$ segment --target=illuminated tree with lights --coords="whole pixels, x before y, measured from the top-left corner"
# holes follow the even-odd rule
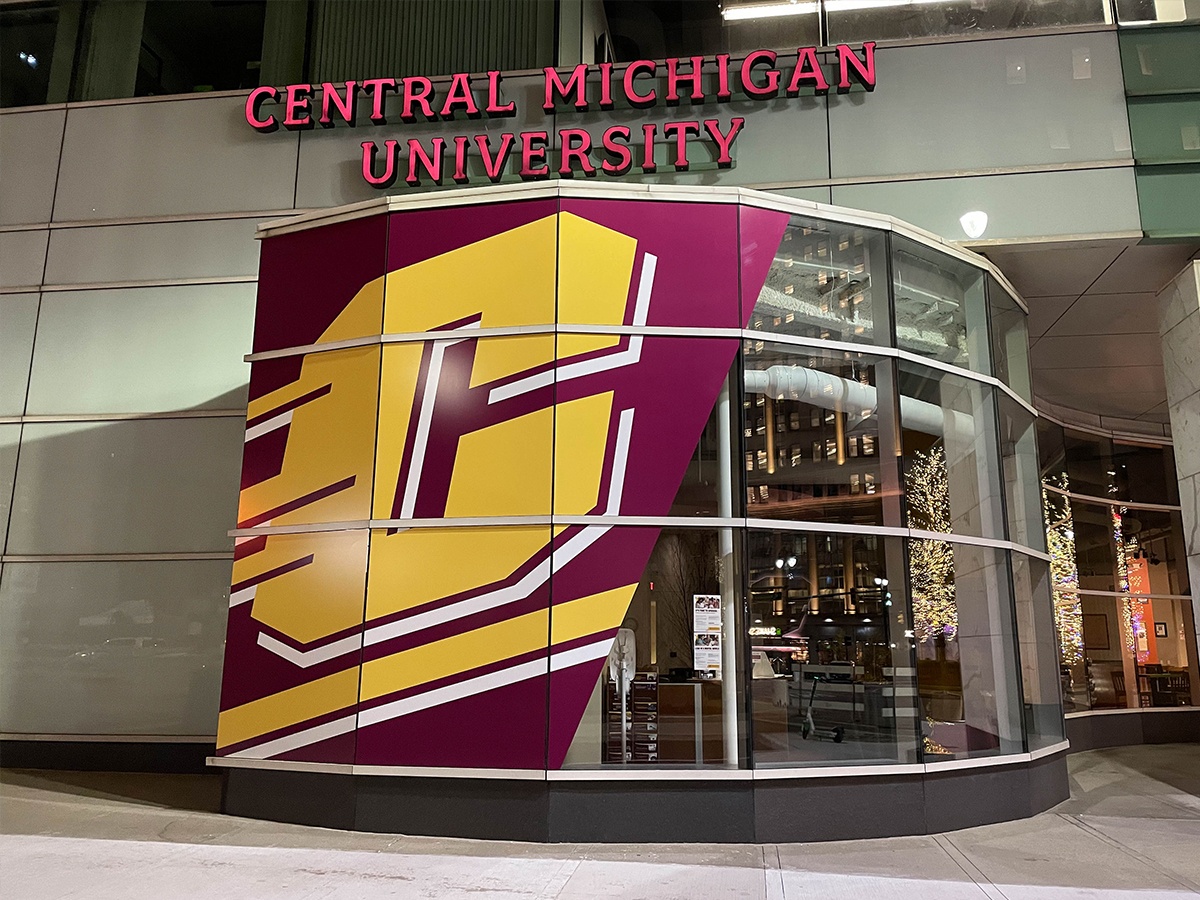
[[[1068,476],[1064,473],[1059,476],[1047,478],[1042,495],[1046,525],[1056,628],[1058,632],[1063,663],[1070,667],[1083,662],[1082,613],[1079,591],[1079,579],[1073,520],[1069,499],[1065,494],[1047,488],[1066,492],[1068,488]]]
[[[1125,514],[1129,511],[1125,506],[1111,509],[1113,536],[1116,549],[1116,561],[1118,590],[1122,593],[1121,612],[1123,639],[1126,649],[1139,661],[1145,661],[1147,655],[1143,653],[1139,655],[1137,637],[1145,628],[1144,615],[1140,601],[1135,600],[1131,595],[1129,561],[1139,548],[1136,538],[1126,539],[1123,528]]]
[[[957,631],[958,619],[955,595],[953,549],[948,541],[913,537],[910,541],[910,579],[915,637],[922,641],[941,636],[951,639]],[[944,449],[937,443],[926,452],[916,451],[906,477],[907,523],[910,528],[949,534],[951,530],[949,489]]]

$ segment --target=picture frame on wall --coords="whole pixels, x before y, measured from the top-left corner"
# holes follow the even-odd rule
[[[1154,624],[1154,632],[1156,638],[1167,638],[1168,636],[1167,622],[1160,622],[1156,621]]]
[[[1082,628],[1085,648],[1092,650],[1111,650],[1110,645],[1107,614],[1101,613],[1089,614],[1085,613],[1082,617]]]

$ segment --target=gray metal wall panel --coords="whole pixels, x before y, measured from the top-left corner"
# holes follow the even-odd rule
[[[26,412],[31,415],[78,415],[118,413],[148,413],[197,409],[235,409],[245,407],[249,368],[242,356],[250,351],[256,290],[255,283],[223,284],[49,292],[42,297]]]
[[[269,141],[245,124],[243,99],[235,96],[160,102],[145,102],[71,109],[68,116],[54,221],[66,221],[287,209],[293,205],[297,136],[275,135]]]
[[[876,58],[878,86],[872,94],[830,95],[830,148],[832,177],[919,173],[1132,158],[1116,33],[1088,33],[879,49]]]
[[[7,288],[37,286],[41,283],[46,256],[49,231],[44,230],[33,230],[0,232],[0,288]]]
[[[58,165],[58,158],[66,112],[63,108],[29,112],[4,112],[0,117],[0,164],[4,186],[0,193],[0,225],[42,223],[50,220]]]
[[[6,552],[23,555],[122,553],[174,553],[230,551],[233,543],[225,534],[235,521],[244,421],[237,418],[200,418],[28,424],[24,427]]]
[[[46,284],[88,284],[213,277],[256,276],[258,267],[258,243],[254,239],[256,224],[267,219],[241,218],[82,228],[55,229],[50,237],[45,280]]]
[[[986,211],[990,219],[982,239],[1078,235],[1140,231],[1133,167],[1089,170],[1006,175],[835,186],[831,189],[834,204],[882,212],[893,215],[955,241],[968,241],[959,220],[961,214],[976,210]]]
[[[0,295],[0,416],[21,415],[24,409],[34,341],[34,334],[38,311],[39,293],[23,293],[8,295]]]

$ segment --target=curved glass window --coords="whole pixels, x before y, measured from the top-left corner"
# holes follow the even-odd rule
[[[942,533],[991,537],[1004,536],[999,479],[999,449],[996,434],[993,388],[984,383],[901,360],[898,367],[906,525],[911,528]]]
[[[918,724],[908,605],[905,598],[903,541],[893,537],[812,532],[752,531],[748,538],[749,614],[747,624],[755,760],[761,765],[861,764],[917,761]]]
[[[897,346],[922,356],[985,374],[989,373],[987,317],[983,272],[956,258],[938,253],[929,247],[906,238],[893,236],[893,283]]]
[[[754,304],[748,327],[757,330],[828,340],[887,345],[890,340],[887,318],[887,258],[884,233],[857,226],[793,217],[784,232],[764,284]]]
[[[1064,709],[1069,712],[1103,709],[1192,706],[1196,653],[1189,621],[1191,603],[1183,549],[1181,513],[1177,501],[1173,454],[1170,446],[1139,443],[1064,427],[1044,419],[1038,425],[1045,517]]]
[[[742,405],[747,516],[752,517],[880,525],[895,524],[898,488],[895,471],[892,361],[863,354],[825,351],[790,345],[745,341],[744,353],[746,394]]]

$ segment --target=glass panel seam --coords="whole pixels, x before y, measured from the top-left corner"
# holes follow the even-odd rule
[[[1106,498],[1070,492],[1049,484],[1043,484],[1044,489],[1066,497],[1086,503],[1109,506],[1121,506],[1131,509],[1143,509],[1161,511],[1181,511],[1182,507],[1177,505],[1157,504]]]

